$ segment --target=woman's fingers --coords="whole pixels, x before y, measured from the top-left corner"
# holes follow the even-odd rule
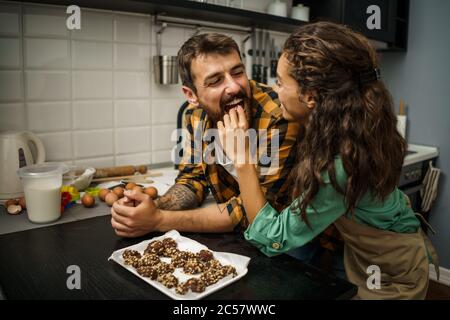
[[[231,128],[233,128],[233,129],[238,127],[238,116],[236,111],[234,107],[233,109],[230,110],[229,113]]]
[[[248,124],[244,109],[239,105],[237,108],[238,122],[238,124],[239,128],[244,129],[248,129]]]
[[[224,125],[226,129],[229,128],[230,128],[230,118],[228,114],[225,114],[223,120]]]

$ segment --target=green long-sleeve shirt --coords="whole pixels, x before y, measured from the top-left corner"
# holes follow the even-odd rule
[[[268,203],[259,211],[253,222],[244,233],[245,238],[261,250],[266,255],[273,256],[303,245],[309,242],[345,213],[346,209],[343,195],[337,192],[332,185],[326,172],[322,174],[325,185],[321,187],[312,202],[307,208],[306,212],[311,228],[308,227],[291,205],[279,213]],[[382,202],[376,199],[368,192],[360,200],[355,210],[355,217],[357,222],[383,230],[387,230],[400,233],[412,233],[418,230],[420,223],[411,208],[407,206],[404,194],[397,188]],[[347,178],[340,157],[336,157],[335,162],[336,178],[339,185],[343,186]]]

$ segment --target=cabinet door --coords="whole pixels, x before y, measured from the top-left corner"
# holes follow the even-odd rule
[[[343,0],[343,23],[348,25],[361,32],[371,39],[393,43],[395,40],[396,28],[396,20],[397,0]],[[380,29],[369,29],[367,24],[373,14],[379,14]],[[374,11],[370,10],[367,14],[369,6],[376,6]]]

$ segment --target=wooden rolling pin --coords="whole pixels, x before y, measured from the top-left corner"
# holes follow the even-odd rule
[[[131,176],[133,175],[137,172],[141,174],[143,174],[147,173],[147,166],[145,165],[133,166],[130,165],[128,166],[106,167],[102,168],[96,168],[96,173],[95,171],[94,179],[101,178],[116,177]],[[74,173],[78,176],[81,175],[84,171],[85,170],[81,170]]]

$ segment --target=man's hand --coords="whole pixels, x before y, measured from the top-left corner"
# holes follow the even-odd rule
[[[111,209],[111,224],[117,235],[123,237],[138,237],[153,231],[155,231],[159,220],[160,212],[156,207],[152,199],[147,195],[141,192],[127,190],[125,193],[125,197],[114,203]]]
[[[243,108],[239,106],[235,109],[231,109],[228,114],[225,115],[223,121],[220,121],[216,124],[219,131],[219,137],[221,145],[227,156],[233,163],[236,168],[246,164],[250,163],[251,157],[249,153],[249,144],[248,137],[245,136],[248,129],[248,123]]]

